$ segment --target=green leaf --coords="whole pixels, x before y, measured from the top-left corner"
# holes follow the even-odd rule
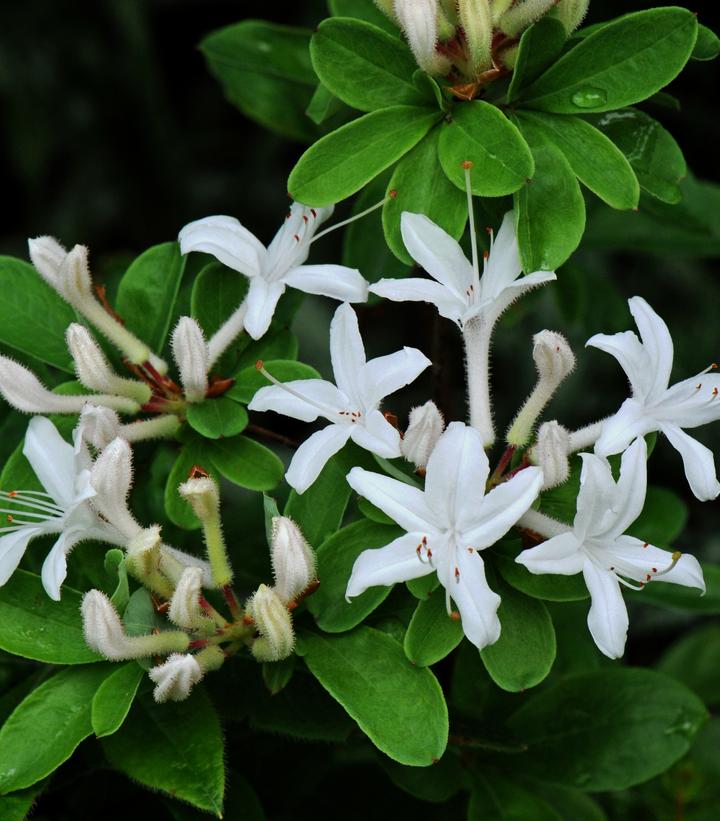
[[[237,271],[231,269],[219,262],[211,262],[202,268],[194,281],[191,294],[191,316],[197,320],[208,338],[216,333],[223,324],[244,300],[248,290],[248,279]]]
[[[373,24],[399,37],[400,34],[398,27],[383,13],[374,4],[366,2],[368,0],[329,0],[328,6],[332,15],[338,17],[347,17],[360,19]]]
[[[28,789],[0,797],[0,817],[5,821],[25,821],[31,810],[35,801],[45,785],[44,783],[39,783]]]
[[[706,594],[702,595],[700,590],[675,584],[658,582],[646,585],[643,590],[638,592],[628,591],[627,595],[639,602],[648,603],[665,608],[715,615],[720,615],[720,566],[702,563],[703,574],[707,589]]]
[[[228,396],[219,396],[221,397],[207,399],[200,403],[190,404],[187,409],[187,420],[191,427],[206,438],[216,439],[235,436],[245,429],[249,420],[245,409]]]
[[[266,361],[281,360],[293,360],[297,358],[298,352],[298,339],[288,328],[276,328],[274,332],[271,324],[271,330],[260,340],[256,341],[244,348],[237,362],[237,371],[242,370],[248,367],[255,367],[258,360]]]
[[[691,55],[692,59],[701,61],[714,60],[720,53],[720,39],[711,29],[699,23],[697,39]]]
[[[111,597],[112,603],[119,612],[123,612],[127,606],[130,594],[127,569],[125,563],[125,552],[119,548],[112,548],[105,553],[104,566],[105,570],[112,579],[117,581],[115,590]]]
[[[412,76],[417,67],[414,57],[404,42],[370,23],[352,18],[329,18],[320,23],[311,40],[310,49],[314,69],[324,86],[345,103],[358,110],[366,112],[401,104],[418,105],[423,104],[423,97],[412,82]]]
[[[607,817],[595,801],[580,791],[554,784],[538,781],[533,781],[526,785],[532,794],[540,798],[554,810],[562,821],[607,821]]]
[[[542,270],[554,270],[565,262],[577,247],[582,237],[585,225],[585,207],[583,197],[574,172],[564,155],[555,145],[537,139],[537,135],[524,129],[523,132],[528,141],[534,158],[536,172],[534,178],[513,195],[516,227],[523,269],[527,272]]]
[[[379,763],[396,786],[411,795],[423,801],[438,803],[443,803],[448,800],[464,786],[465,776],[458,756],[454,756],[448,753],[429,768],[407,767],[386,758],[381,759]]]
[[[448,732],[447,708],[441,688],[429,669],[415,667],[407,660],[399,643],[382,632],[366,627],[362,627],[348,634],[340,636],[307,634],[302,637],[304,660],[317,679],[357,722],[360,728],[381,751],[399,763],[411,766],[428,766],[441,757],[447,744]]]
[[[215,443],[207,442],[198,438],[193,438],[182,447],[166,481],[164,492],[164,502],[165,510],[172,523],[186,530],[196,530],[202,525],[193,512],[191,507],[179,494],[178,487],[188,479],[193,468],[198,465],[217,479],[217,471],[211,459],[211,448]]]
[[[404,637],[404,650],[408,659],[418,666],[429,666],[443,659],[459,644],[463,637],[463,632],[461,622],[450,617],[446,609],[445,590],[436,590],[431,596],[418,604],[416,608]]]
[[[559,20],[546,16],[524,31],[521,37],[516,61],[507,95],[508,103],[516,100],[522,89],[530,85],[548,68],[555,62],[560,55],[567,38],[565,28]]]
[[[133,660],[116,668],[102,683],[92,699],[91,720],[93,730],[97,738],[111,735],[119,729],[127,716],[129,712],[144,674],[144,669]]]
[[[349,602],[345,601],[345,593],[354,562],[364,550],[386,546],[403,532],[399,528],[365,520],[353,523],[331,535],[317,549],[319,588],[308,601],[308,608],[313,615],[319,627],[326,632],[335,633],[350,630],[361,622],[387,598],[392,588],[383,586],[372,587]]]
[[[547,802],[529,792],[516,782],[506,779],[496,773],[484,774],[477,772],[474,777],[467,817],[468,821],[506,821],[526,819],[534,821],[561,821],[561,818]]]
[[[0,305],[0,342],[39,360],[69,373],[74,373],[72,362],[65,340],[65,332],[68,325],[76,319],[75,312],[40,276],[31,265],[21,260],[6,256],[0,256],[0,291],[3,295]]]
[[[66,586],[62,587],[62,601],[56,602],[50,599],[45,592],[39,576],[19,569],[0,590],[0,648],[13,654],[52,664],[86,664],[100,660],[98,655],[87,646],[84,639],[80,609],[82,594]]]
[[[471,188],[474,195],[493,197],[509,194],[515,192],[532,177],[535,169],[532,154],[518,128],[496,107],[479,99],[455,108],[452,121],[443,125],[438,146],[438,154],[443,170],[451,182],[464,192],[466,188],[464,162],[469,161],[473,164],[470,173]]]
[[[385,238],[390,249],[400,261],[412,266],[413,261],[406,249],[401,234],[401,216],[404,211],[424,214],[458,240],[463,234],[468,217],[466,196],[448,180],[437,160],[438,145],[441,132],[440,128],[435,128],[398,163],[388,185],[388,195],[382,211],[382,218]]]
[[[332,94],[325,86],[320,83],[315,90],[306,110],[306,114],[315,124],[320,125],[326,122],[332,117],[345,109],[344,103]]]
[[[640,186],[632,166],[624,154],[604,133],[580,118],[547,114],[535,114],[522,111],[519,115],[521,123],[528,123],[546,139],[560,149],[580,181],[611,207],[622,210],[636,208],[639,202]]]
[[[108,759],[113,766],[149,788],[170,794],[221,818],[225,778],[222,734],[216,711],[202,688],[196,686],[188,700],[157,705],[148,694],[138,698],[122,727],[114,734],[103,739],[103,747]]]
[[[440,581],[436,574],[430,574],[423,577],[407,581],[406,586],[408,590],[413,596],[421,601],[427,600],[440,585]]]
[[[246,115],[262,125],[283,135],[301,141],[310,141],[316,138],[318,131],[305,114],[317,82],[309,56],[310,30],[278,25],[260,20],[244,20],[211,33],[202,40],[200,47],[207,61],[210,72],[221,83],[226,97]]]
[[[552,667],[556,653],[556,640],[552,621],[544,604],[537,599],[528,597],[498,579],[493,586],[502,599],[498,612],[502,630],[497,642],[484,648],[480,653],[483,662],[491,678],[502,689],[511,692],[520,692],[535,686],[545,679]]]
[[[509,718],[508,726],[527,746],[527,752],[515,759],[517,766],[530,776],[592,792],[625,789],[662,773],[687,752],[693,737],[706,720],[707,714],[700,700],[683,685],[661,674],[639,668],[615,668],[571,677],[563,680],[531,698]]]
[[[272,539],[272,520],[280,514],[276,500],[272,497],[266,494],[263,494],[263,508],[266,539],[269,546]]]
[[[442,112],[414,106],[398,105],[366,114],[320,139],[302,155],[289,177],[288,186],[291,196],[300,202],[319,207],[336,203],[361,189],[364,185],[407,153],[432,127]]]
[[[644,508],[640,516],[627,530],[628,535],[634,536],[659,547],[669,547],[680,535],[684,529],[689,515],[687,504],[674,492],[664,488],[650,485],[647,490]]]
[[[370,502],[365,497],[358,497],[357,502],[358,509],[363,516],[372,521],[382,524],[391,525],[395,524],[394,520]]]
[[[284,469],[282,461],[267,447],[245,436],[236,436],[210,443],[208,453],[211,463],[222,476],[237,485],[256,491],[268,491],[276,487],[283,477]]]
[[[548,574],[536,575],[529,572],[526,567],[516,562],[513,557],[520,552],[516,547],[510,551],[496,545],[493,549],[494,557],[494,565],[505,581],[515,589],[533,598],[551,601],[575,601],[587,599],[589,595],[581,574],[570,576]]]
[[[237,402],[249,404],[258,390],[270,384],[265,376],[253,365],[242,369],[234,375],[235,385],[224,395]],[[306,364],[290,360],[273,360],[264,362],[264,367],[277,381],[284,382],[305,379],[317,379],[321,377],[316,369]]]
[[[296,656],[292,655],[283,660],[274,662],[265,662],[262,666],[262,676],[265,684],[271,695],[276,695],[286,687],[292,679],[296,663]]]
[[[596,30],[567,52],[519,96],[524,107],[557,113],[573,114],[613,110],[642,101],[661,89],[677,76],[689,58],[697,38],[697,19],[690,11],[677,7],[667,7],[645,10],[625,15]]]
[[[78,745],[92,733],[91,716],[91,704],[94,694],[111,669],[106,663],[77,668],[70,668],[58,672],[30,693],[12,713],[0,730],[0,795],[29,787],[47,776],[71,756]]]
[[[181,255],[179,243],[170,242],[151,247],[134,260],[120,280],[116,301],[116,309],[128,328],[133,332],[154,351],[160,352],[164,346],[185,267],[186,257]]]
[[[691,689],[708,705],[717,705],[720,701],[720,666],[717,661],[720,656],[720,627],[716,624],[707,624],[692,631],[675,643],[663,655],[658,665],[660,671],[679,680]]]

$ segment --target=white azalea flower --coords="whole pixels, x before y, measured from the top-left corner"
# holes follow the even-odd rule
[[[705,590],[701,566],[692,555],[674,554],[623,534],[641,512],[645,502],[647,479],[646,465],[647,453],[644,438],[639,438],[623,453],[619,479],[616,484],[607,460],[593,454],[582,453],[581,485],[573,527],[569,528],[547,517],[531,512],[524,517],[521,523],[552,538],[519,554],[516,560],[532,573],[572,575],[582,572],[592,600],[588,621],[589,629],[598,648],[611,659],[623,655],[628,625],[628,615],[619,584],[631,587],[642,586],[651,581],[665,581]]]
[[[221,262],[250,279],[249,291],[242,311],[235,317],[242,326],[231,329],[238,332],[243,328],[255,339],[262,337],[268,329],[278,301],[288,285],[306,292],[351,302],[364,302],[367,298],[367,284],[358,271],[341,265],[305,265],[316,230],[332,213],[333,207],[315,209],[293,202],[289,215],[267,248],[235,218],[227,216],[211,216],[188,224],[178,233],[182,254],[197,251],[212,254]]]
[[[632,390],[632,397],[626,400],[614,416],[603,422],[600,435],[595,445],[595,452],[602,456],[620,453],[636,438],[654,431],[662,431],[682,457],[686,476],[694,495],[701,500],[715,499],[720,492],[712,452],[684,432],[683,428],[693,428],[720,418],[720,376],[707,373],[714,365],[698,375],[669,387],[673,358],[673,342],[666,325],[642,297],[634,297],[629,300],[630,309],[641,335],[642,343],[633,331],[609,335],[597,334],[586,343],[613,355],[627,374]]]
[[[497,641],[501,630],[497,612],[501,598],[489,588],[480,552],[498,541],[526,512],[538,494],[542,483],[542,471],[535,467],[527,468],[484,495],[489,468],[481,436],[477,431],[459,422],[453,422],[447,428],[429,458],[424,492],[400,481],[356,467],[348,474],[348,482],[358,492],[396,521],[407,533],[384,547],[364,551],[355,562],[346,592],[347,597],[358,596],[370,587],[410,580],[436,572],[446,591],[448,609],[452,598],[460,611],[465,636],[480,649]]]
[[[401,231],[404,243],[410,255],[433,279],[420,278],[382,279],[368,288],[371,292],[395,301],[421,301],[434,304],[441,315],[452,320],[461,328],[478,316],[492,325],[508,307],[527,290],[556,279],[555,272],[536,272],[520,277],[522,270],[515,230],[513,212],[506,213],[496,237],[491,240],[491,249],[485,260],[483,273],[480,277],[477,255],[473,254],[474,262],[469,261],[458,242],[425,215],[403,211],[401,218]],[[471,221],[471,233],[474,244],[474,227]]]
[[[391,458],[400,456],[400,437],[398,432],[385,418],[379,409],[381,399],[413,381],[431,362],[418,349],[406,347],[401,351],[367,361],[355,313],[349,305],[343,304],[336,311],[330,327],[330,350],[336,385],[321,379],[298,380],[261,388],[248,406],[250,410],[264,411],[271,410],[309,423],[322,416],[333,424],[315,433],[296,451],[286,476],[287,482],[300,493],[304,492],[316,479],[326,462],[351,438],[360,446],[382,457]]]

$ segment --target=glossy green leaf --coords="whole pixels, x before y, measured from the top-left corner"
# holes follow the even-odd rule
[[[385,237],[388,245],[397,258],[408,265],[412,265],[413,261],[406,249],[401,234],[401,216],[404,211],[424,214],[456,239],[462,237],[468,217],[466,195],[449,181],[438,162],[437,155],[441,129],[435,128],[398,163],[388,185],[388,196],[382,210],[382,218]]]
[[[418,604],[405,634],[404,641],[404,648],[407,658],[418,666],[429,666],[443,659],[459,644],[463,637],[463,632],[461,622],[450,617],[447,611],[445,591],[439,588],[428,598]]]
[[[526,819],[534,821],[561,821],[561,816],[556,813],[550,805],[541,798],[534,795],[519,784],[494,773],[476,773],[472,777],[472,788],[467,817],[468,821],[508,821]]]
[[[508,103],[516,100],[522,90],[534,82],[560,55],[567,37],[563,24],[558,20],[547,15],[524,31],[521,37],[516,61],[507,95]]]
[[[106,571],[111,578],[116,584],[115,589],[111,597],[111,601],[119,612],[123,612],[127,605],[130,595],[127,569],[125,563],[125,553],[119,548],[112,548],[105,553],[104,566]]]
[[[682,498],[672,491],[665,488],[650,485],[647,490],[645,504],[642,512],[636,521],[629,526],[627,533],[657,546],[666,548],[671,546],[684,530],[689,514],[688,507]]]
[[[187,420],[191,427],[206,438],[217,439],[235,436],[244,430],[248,423],[248,415],[245,409],[226,395],[215,398],[207,399],[200,403],[190,404],[187,409]]]
[[[692,59],[701,61],[714,60],[720,53],[720,39],[714,31],[705,25],[699,24],[698,29],[698,35],[691,56]]]
[[[415,579],[406,582],[406,587],[413,596],[421,601],[427,600],[440,585],[440,581],[436,574],[429,574],[429,575]]]
[[[340,636],[305,634],[301,643],[305,661],[312,673],[335,699],[339,702],[380,750],[399,763],[414,766],[428,766],[443,755],[448,739],[448,720],[447,709],[441,688],[429,669],[416,667],[407,660],[399,643],[382,632],[364,626],[350,633]]]
[[[320,125],[327,122],[331,118],[346,108],[345,104],[338,98],[331,93],[321,82],[316,88],[314,93],[306,110],[306,114],[315,124]]]
[[[466,188],[464,162],[472,162],[470,177],[472,192],[478,196],[496,197],[512,193],[520,188],[532,177],[535,169],[532,154],[517,127],[496,107],[480,99],[454,108],[452,122],[443,124],[438,145],[438,154],[443,170],[451,182],[464,192]]]
[[[314,69],[324,86],[345,103],[358,110],[366,112],[399,104],[421,105],[424,99],[411,80],[417,66],[411,51],[403,41],[370,23],[352,18],[329,18],[320,23],[312,38],[310,50]]]
[[[76,319],[75,312],[40,276],[31,265],[21,260],[6,256],[0,256],[0,291],[3,295],[0,305],[0,342],[37,359],[73,374],[72,361],[65,342],[65,332],[68,325]]]
[[[694,736],[707,719],[706,710],[698,698],[683,685],[664,675],[640,668],[615,668],[567,678],[532,697],[509,718],[509,727],[527,747],[527,752],[515,760],[526,775],[592,792],[625,789],[662,773],[686,753]]]
[[[399,37],[400,32],[397,26],[383,13],[372,3],[368,3],[367,0],[329,0],[328,5],[332,15],[338,17],[347,17],[360,19],[373,24]]]
[[[234,377],[235,385],[224,395],[238,402],[249,404],[257,391],[261,388],[270,384],[266,377],[253,366],[249,366],[237,372]],[[315,379],[322,378],[316,369],[303,363],[290,360],[272,360],[264,362],[265,369],[277,380],[281,382],[304,379]]]
[[[179,452],[167,479],[164,490],[164,505],[168,518],[176,525],[184,529],[193,530],[200,528],[200,522],[193,512],[190,505],[181,497],[177,488],[188,479],[193,468],[197,466],[217,478],[217,472],[210,457],[210,451],[211,443],[194,437],[184,445]]]
[[[326,632],[335,633],[347,631],[359,624],[388,597],[391,588],[383,586],[372,587],[349,602],[345,601],[345,593],[354,562],[364,550],[385,546],[403,533],[398,527],[380,524],[366,520],[353,523],[331,535],[317,549],[317,570],[321,585],[308,601],[308,608],[313,615],[319,627]]]
[[[130,713],[121,728],[114,734],[103,739],[103,747],[108,759],[113,766],[145,786],[162,791],[221,817],[225,779],[222,732],[214,707],[201,687],[196,687],[187,700],[157,705],[148,694],[136,699]]]
[[[292,171],[288,181],[288,187],[292,198],[307,204],[320,207],[339,202],[357,191],[410,150],[432,127],[442,114],[438,111],[414,106],[398,105],[369,113],[343,126],[319,140],[304,153]]]
[[[720,626],[716,624],[706,624],[684,635],[664,653],[658,665],[660,671],[677,679],[690,688],[708,705],[717,705],[720,701],[720,666],[717,661],[720,656]]]
[[[512,587],[530,597],[550,601],[575,601],[587,599],[589,595],[582,574],[568,576],[548,574],[536,575],[531,573],[522,565],[516,562],[513,555],[499,553],[494,558],[494,565],[505,581]],[[519,553],[519,549],[514,551],[515,556]]]
[[[197,320],[207,337],[212,336],[241,304],[248,292],[248,279],[238,272],[231,269],[219,262],[211,262],[201,269],[194,281],[191,294],[191,316]]]
[[[180,254],[179,242],[169,242],[151,247],[134,260],[120,281],[115,306],[125,325],[153,350],[159,352],[164,347],[185,267],[186,257]]]
[[[145,670],[133,660],[122,665],[115,665],[112,673],[105,679],[97,690],[92,700],[91,715],[92,728],[97,738],[111,735],[119,729],[127,716],[134,700]]]
[[[251,490],[262,491],[272,490],[281,481],[284,471],[283,463],[269,448],[245,436],[235,436],[230,438],[214,441],[208,446],[208,455],[212,464],[221,475],[233,483]]]
[[[244,347],[236,363],[236,371],[255,366],[258,360],[266,361],[283,360],[293,360],[297,358],[298,352],[298,339],[288,328],[280,327],[273,327],[274,322],[270,330],[263,338]]]

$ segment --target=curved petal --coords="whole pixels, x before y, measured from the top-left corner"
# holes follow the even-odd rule
[[[481,550],[494,544],[527,512],[539,493],[542,486],[543,478],[542,470],[537,467],[527,467],[512,478],[491,490],[480,502],[474,511],[466,498],[462,517],[463,523],[462,537],[465,541],[464,546]]]
[[[467,290],[473,281],[473,269],[458,242],[425,215],[407,212],[401,214],[401,234],[408,253],[427,273],[451,291],[460,300],[467,302]]]
[[[645,411],[641,403],[633,399],[626,399],[616,414],[604,420],[602,424],[601,433],[594,446],[595,453],[603,457],[619,453],[625,450],[634,439],[658,429],[659,423]]]
[[[423,533],[407,533],[381,548],[364,550],[355,561],[345,594],[349,598],[360,595],[371,586],[389,586],[433,573],[436,569],[426,560],[421,560],[417,548],[422,545]]]
[[[634,318],[642,339],[643,346],[650,358],[650,370],[648,375],[651,381],[649,393],[647,398],[651,401],[660,397],[667,388],[669,383],[673,361],[673,345],[672,338],[665,323],[643,298],[636,296],[628,301],[631,313]]]
[[[522,268],[515,228],[514,211],[508,211],[504,216],[501,226],[493,240],[491,249],[486,263],[481,282],[482,299],[494,299],[520,276]],[[549,274],[554,278],[554,274]]]
[[[376,410],[366,415],[362,424],[350,424],[350,437],[361,447],[384,458],[395,458],[401,456],[400,445],[400,435],[396,428],[388,422],[380,411]]]
[[[568,531],[545,541],[535,547],[524,550],[516,557],[515,561],[524,566],[533,574],[545,574],[574,575],[582,571],[586,558],[581,545],[572,531]]]
[[[348,407],[349,399],[333,384],[325,380],[318,379],[292,380],[279,385],[270,385],[259,389],[248,406],[249,411],[271,411],[307,422],[314,421],[319,415],[331,416]]]
[[[442,284],[426,279],[416,278],[394,279],[385,278],[369,286],[369,291],[378,295],[396,302],[411,301],[427,302],[436,306],[441,316],[448,318],[459,324],[468,307],[465,299],[460,299],[451,291]]]
[[[482,504],[489,466],[481,435],[478,431],[460,422],[452,422],[441,436],[431,454],[427,466],[425,492],[428,506],[433,510],[438,522],[443,522],[443,527],[455,527],[461,529],[467,526],[472,517],[473,512],[478,510]]]
[[[613,572],[599,568],[589,559],[584,565],[583,574],[591,599],[591,605],[587,621],[590,632],[596,644],[603,654],[613,659],[621,657],[624,652],[629,622],[627,611],[617,579]]]
[[[419,532],[429,535],[438,533],[432,512],[428,508],[424,494],[420,489],[387,476],[355,467],[348,474],[347,481],[354,490],[379,508],[408,532]]]
[[[51,599],[59,601],[61,597],[61,587],[67,575],[67,557],[71,550],[82,538],[82,533],[69,531],[61,533],[45,559],[41,572],[41,578],[44,589]]]
[[[36,416],[32,418],[28,426],[23,447],[23,452],[44,488],[61,508],[67,509],[73,501],[76,476],[74,447],[64,440],[53,423],[45,417]]]
[[[284,282],[290,286],[306,293],[320,295],[347,302],[367,302],[368,290],[368,284],[357,269],[353,269],[342,265],[324,264],[322,265],[304,265],[290,270],[283,278]]]
[[[0,536],[0,586],[4,585],[10,578],[15,571],[23,556],[31,539],[46,532],[45,528],[28,526]]]
[[[663,424],[661,429],[671,443],[678,451],[682,457],[685,474],[693,494],[701,501],[708,501],[716,498],[720,493],[720,484],[717,478],[713,454],[711,450],[687,434],[675,425]]]
[[[630,383],[633,396],[637,399],[643,401],[647,398],[653,386],[653,379],[651,368],[650,356],[634,332],[630,331],[613,334],[615,335],[597,334],[593,336],[586,342],[586,346],[595,347],[614,356],[625,372]]]
[[[288,484],[301,494],[305,492],[315,481],[329,459],[343,447],[350,435],[350,426],[332,424],[309,437],[298,449],[295,453],[285,477]]]
[[[599,537],[605,535],[620,536],[637,519],[644,507],[647,489],[647,446],[643,437],[638,437],[622,455],[619,480],[616,485],[615,498],[612,505],[612,522],[609,517],[606,529],[602,534],[595,534]]]
[[[267,251],[260,241],[235,218],[222,215],[209,217],[192,222],[182,228],[178,236],[182,255],[195,251],[209,253],[225,265],[249,277],[255,277],[261,274]]]
[[[280,281],[267,282],[261,275],[251,279],[246,301],[246,310],[243,322],[245,330],[254,339],[260,339],[267,331],[271,322],[278,302],[285,290],[285,284]]]
[[[609,522],[613,522],[612,506],[616,498],[617,488],[609,465],[605,459],[593,454],[580,454],[583,463],[580,480],[580,490],[578,494],[573,528],[579,541],[583,542],[587,537],[606,532]]]
[[[720,376],[703,373],[674,385],[662,395],[662,399],[652,407],[653,416],[660,422],[665,422],[676,425],[681,428],[693,428],[720,419]]]
[[[690,554],[683,554],[673,566],[673,553],[644,542],[638,538],[623,536],[607,547],[616,568],[623,575],[641,582],[668,582],[699,589],[704,593],[706,588],[702,568],[696,558]]]
[[[365,364],[360,375],[360,386],[362,391],[364,403],[366,408],[378,406],[382,399],[414,381],[432,363],[419,349],[409,347],[405,347],[400,351],[372,359]]]
[[[365,351],[359,329],[356,312],[346,303],[342,303],[336,310],[330,326],[330,349],[332,366],[337,386],[349,397],[359,410],[362,405],[361,389],[359,385],[360,375],[366,363]]]

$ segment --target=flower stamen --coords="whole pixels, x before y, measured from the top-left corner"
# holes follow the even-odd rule
[[[311,244],[320,238],[339,228],[343,227],[351,223],[368,215],[383,206],[390,199],[395,199],[397,195],[397,191],[393,188],[383,199],[361,212],[331,226],[318,233],[311,239],[309,244]],[[316,210],[311,209],[314,218],[317,216]]]

